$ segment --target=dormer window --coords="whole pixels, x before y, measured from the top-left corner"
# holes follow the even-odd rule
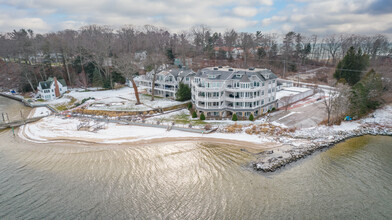
[[[238,78],[241,78],[243,76],[240,74],[236,74],[237,79]]]
[[[208,75],[208,78],[212,79],[216,78],[216,75]]]

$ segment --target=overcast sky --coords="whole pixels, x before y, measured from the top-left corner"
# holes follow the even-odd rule
[[[88,24],[104,24],[118,26],[129,24],[138,25],[151,24],[168,28],[171,31],[177,32],[183,30],[188,30],[192,25],[204,24],[217,31],[223,31],[228,28],[234,28],[238,31],[254,32],[258,30],[265,32],[285,33],[291,31],[313,34],[346,33],[374,34],[381,33],[392,37],[392,0],[167,0],[163,1],[157,0],[0,0],[0,32],[8,32],[14,29],[29,28],[39,33],[43,33],[70,28],[75,29]]]

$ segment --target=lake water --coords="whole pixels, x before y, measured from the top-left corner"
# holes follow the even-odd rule
[[[254,157],[234,146],[192,142],[182,142],[135,146],[131,144],[115,145],[92,145],[72,143],[38,144],[25,141],[18,138],[13,138],[10,130],[0,131],[0,219],[392,219],[392,137],[381,137],[367,136],[351,139],[325,151],[317,153],[305,159],[292,164],[277,172],[268,174],[254,172],[247,165]],[[7,100],[7,105],[0,105],[4,111],[20,108],[19,103]]]

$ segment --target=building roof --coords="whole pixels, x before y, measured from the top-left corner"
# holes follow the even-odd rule
[[[44,89],[49,89],[52,83],[52,81],[42,81],[40,82],[39,83],[41,88]]]
[[[210,80],[226,80],[230,79],[237,80],[242,80],[249,82],[250,82],[250,77],[255,76],[261,80],[261,81],[265,81],[269,79],[276,79],[277,77],[271,70],[265,69],[252,68],[246,69],[236,69],[229,67],[209,67],[203,69],[196,74],[197,77],[206,78]],[[216,77],[214,78],[208,77],[212,75],[216,75]],[[243,77],[246,76],[245,78]]]
[[[49,89],[54,81],[54,78],[53,77],[49,77],[48,80],[39,82],[39,86],[40,85],[42,89]],[[63,79],[57,79],[58,83],[60,83],[63,87],[67,86],[65,80]]]
[[[250,81],[247,75],[245,74],[244,74],[241,79],[240,82],[241,82],[245,83],[250,82]]]
[[[167,75],[172,74],[175,78],[179,77],[183,77],[182,78],[188,75],[193,73],[193,70],[189,69],[170,69],[168,70],[164,70],[158,73],[158,74]]]

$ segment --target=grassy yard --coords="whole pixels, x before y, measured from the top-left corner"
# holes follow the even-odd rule
[[[183,114],[179,114],[169,117],[171,118],[168,118],[160,119],[164,122],[174,122],[177,124],[186,124],[199,125],[203,125],[208,124],[208,123],[199,119],[191,119],[189,114],[185,113],[181,113]]]
[[[74,107],[74,105],[77,100],[77,99],[73,97],[67,96],[70,97],[70,101],[69,102],[65,104],[57,105],[54,107],[59,111],[64,111],[69,109],[73,107]]]
[[[141,97],[144,98],[151,98],[151,95],[149,94],[141,94]],[[155,96],[154,97],[154,98],[159,99],[163,99],[163,97]]]

